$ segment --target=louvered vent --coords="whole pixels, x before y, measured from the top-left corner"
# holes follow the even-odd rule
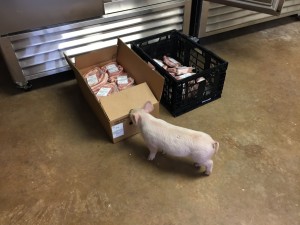
[[[183,30],[184,15],[186,6],[185,1],[172,1],[170,2],[145,7],[138,10],[113,16],[105,16],[102,18],[74,23],[13,35],[8,35],[1,38],[1,45],[3,53],[11,73],[16,83],[21,83],[24,81],[18,72],[22,74],[26,81],[68,70],[69,68],[63,56],[63,51],[69,55],[73,56],[117,43],[117,38],[119,37],[126,42],[174,29],[179,30]],[[14,68],[17,64],[20,68]],[[13,62],[14,59],[18,62]]]
[[[272,16],[267,14],[254,12],[255,11],[245,10],[238,8],[223,5],[215,3],[205,2],[203,3],[202,14],[200,24],[200,28],[199,37],[202,37],[231,30],[243,27],[262,22],[279,18],[298,13],[300,12],[300,0],[286,0],[283,6],[282,12],[280,16]]]

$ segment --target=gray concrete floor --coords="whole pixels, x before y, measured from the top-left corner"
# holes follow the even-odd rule
[[[66,79],[56,76],[38,81],[30,92],[21,92],[14,88],[5,66],[1,62],[0,91],[0,225],[67,224],[165,224],[208,224],[275,225],[300,224],[300,129],[300,22],[292,18],[277,21],[251,27],[204,40],[203,44],[229,62],[228,70],[222,98],[174,119],[162,106],[161,118],[178,125],[207,132],[220,142],[220,150],[214,158],[215,165],[212,175],[208,177],[200,176],[188,159],[178,159],[159,154],[153,162],[146,161],[148,152],[139,134],[123,142],[116,144],[111,143],[84,99],[74,79]]]

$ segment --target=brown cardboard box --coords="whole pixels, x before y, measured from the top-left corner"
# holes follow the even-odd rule
[[[135,53],[125,44],[119,39],[117,46],[113,46],[97,50],[77,56],[76,55],[72,61],[66,54],[65,57],[68,63],[73,70],[79,86],[84,96],[92,109],[99,119],[102,125],[114,144],[139,132],[137,128],[133,125],[131,123],[129,116],[129,111],[134,108],[142,107],[146,101],[150,100],[154,106],[155,109],[152,114],[157,117],[159,116],[159,103],[163,88],[164,80],[162,76],[155,71],[151,70],[151,68]],[[112,61],[116,61],[125,68],[123,69],[130,74],[135,80],[135,86],[102,98],[99,102],[96,97],[92,92],[82,75],[84,74],[96,65],[98,66],[102,66]]]

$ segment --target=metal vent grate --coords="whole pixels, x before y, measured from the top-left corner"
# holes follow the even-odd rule
[[[295,14],[300,12],[300,0],[286,0],[283,6],[283,8],[280,16],[272,16],[268,14],[260,13],[248,10],[245,10],[234,7],[227,6],[215,3],[205,2],[203,5],[199,37],[203,37],[235,29],[258,23],[290,15]]]
[[[1,46],[3,54],[12,75],[16,83],[23,83],[30,80],[68,70],[70,69],[63,56],[63,51],[70,56],[77,55],[118,43],[116,38],[121,38],[125,43],[134,40],[174,29],[182,31],[184,26],[184,22],[189,23],[189,21],[185,21],[184,15],[189,12],[187,1],[170,1],[163,3],[141,8],[138,10],[130,10],[125,13],[112,14],[98,19],[88,20],[39,30],[1,37]]]

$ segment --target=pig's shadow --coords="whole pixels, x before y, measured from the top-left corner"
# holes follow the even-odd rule
[[[172,174],[178,174],[183,176],[187,176],[193,178],[203,178],[208,176],[203,173],[205,168],[198,169],[194,167],[194,163],[191,159],[174,157],[160,152],[157,153],[155,159],[152,161],[147,160],[149,151],[143,142],[138,140],[132,140],[131,138],[124,141],[124,144],[127,145],[127,149],[130,149],[131,153],[135,155],[137,160],[141,160],[142,162],[147,164],[161,171]]]

